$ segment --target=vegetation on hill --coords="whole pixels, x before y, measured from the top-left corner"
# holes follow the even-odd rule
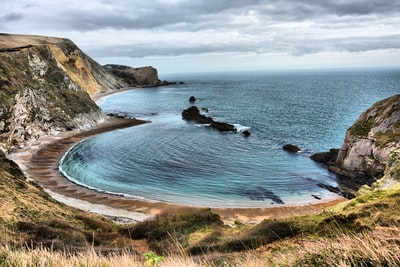
[[[16,163],[6,158],[4,153],[0,152],[0,247],[7,245],[16,248],[28,247],[31,248],[50,248],[61,251],[82,251],[91,248],[100,251],[115,251],[126,250],[128,243],[130,248],[134,247],[127,238],[119,233],[119,226],[115,224],[111,221],[101,216],[81,211],[67,206],[54,200],[36,183],[28,180]]]

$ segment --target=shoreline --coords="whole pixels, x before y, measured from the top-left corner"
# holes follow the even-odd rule
[[[123,119],[111,117],[98,125],[87,130],[60,133],[56,136],[49,136],[41,142],[30,148],[12,153],[9,158],[16,161],[29,178],[37,182],[56,200],[72,207],[102,215],[121,223],[131,223],[145,220],[163,212],[168,212],[189,207],[184,205],[131,198],[119,195],[109,194],[75,184],[62,175],[59,170],[59,162],[66,152],[76,143],[91,136],[106,132],[140,125],[146,123],[146,121],[134,119]],[[220,215],[224,223],[232,225],[238,220],[246,224],[256,224],[265,219],[281,219],[296,216],[318,214],[327,208],[347,200],[339,196],[337,198],[304,205],[244,208],[211,208],[211,210]],[[121,90],[106,92],[91,97],[97,102],[112,94],[135,89],[137,88],[129,88]]]

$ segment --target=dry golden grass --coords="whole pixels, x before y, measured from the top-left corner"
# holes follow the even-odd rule
[[[269,263],[273,266],[335,266],[339,267],[346,266],[400,266],[400,228],[397,226],[389,227],[378,227],[373,231],[366,231],[362,233],[354,234],[343,234],[335,238],[323,238],[307,240],[302,240],[298,239],[295,243],[293,240],[282,242],[279,246],[275,245],[273,248],[269,247],[269,251],[264,253],[269,254]]]
[[[396,226],[389,227],[378,227],[373,231],[368,231],[357,234],[344,234],[335,238],[301,239],[279,241],[259,249],[242,253],[222,254],[217,253],[204,255],[199,257],[190,257],[183,252],[177,255],[167,255],[163,261],[159,263],[159,267],[182,266],[267,266],[388,266],[400,266],[400,227]],[[127,251],[120,254],[101,255],[90,249],[81,253],[70,254],[52,251],[48,249],[14,249],[8,245],[2,245],[0,249],[0,266],[18,266],[22,267],[35,266],[91,266],[96,267],[153,266],[157,265],[147,265],[143,260],[141,255],[134,255]]]

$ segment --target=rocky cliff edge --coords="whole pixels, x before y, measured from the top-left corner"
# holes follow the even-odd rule
[[[361,114],[354,124],[347,130],[344,142],[341,148],[337,151],[333,150],[329,153],[325,154],[325,160],[328,165],[330,170],[341,175],[345,176],[359,184],[371,184],[376,181],[379,181],[373,185],[375,189],[392,187],[400,182],[400,95],[396,95],[380,101]]]

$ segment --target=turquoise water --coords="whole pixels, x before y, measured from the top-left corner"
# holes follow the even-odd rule
[[[161,201],[196,206],[221,207],[262,207],[305,204],[332,199],[335,195],[319,187],[317,183],[337,186],[336,176],[308,158],[311,154],[341,146],[347,129],[363,111],[377,101],[398,93],[400,88],[400,71],[377,71],[276,73],[244,73],[198,74],[170,77],[185,83],[166,87],[138,89],[115,94],[104,99],[100,104],[105,113],[115,113],[147,120],[151,123],[94,136],[76,145],[64,158],[60,167],[66,176],[76,183],[103,191],[154,201]],[[235,124],[240,131],[248,129],[252,135],[247,138],[238,133],[222,133],[209,127],[182,120],[181,111],[191,105],[188,100],[191,95],[197,97],[196,106],[210,110],[207,114],[216,120]],[[297,154],[292,154],[282,150],[282,146],[288,143],[295,144],[303,150]],[[313,195],[323,199],[318,201]]]

